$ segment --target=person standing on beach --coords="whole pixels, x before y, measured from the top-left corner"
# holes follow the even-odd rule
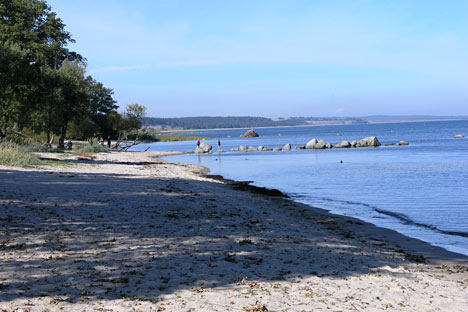
[[[107,141],[107,146],[110,150],[111,146],[111,140],[110,136],[108,136]]]
[[[200,141],[198,138],[197,143],[197,148],[201,147],[200,146]]]
[[[218,152],[220,152],[221,148],[221,143],[218,137],[218,143],[217,141],[218,148]]]

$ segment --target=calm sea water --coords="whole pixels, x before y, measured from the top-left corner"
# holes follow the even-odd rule
[[[383,146],[376,148],[315,150],[294,150],[290,151],[245,153],[237,152],[215,153],[208,155],[190,154],[168,157],[168,160],[201,165],[209,168],[212,174],[220,174],[227,178],[238,180],[253,180],[255,185],[278,189],[292,196],[295,200],[339,214],[356,217],[382,227],[390,228],[409,236],[417,238],[452,251],[468,255],[468,138],[454,139],[455,134],[468,135],[468,121],[448,121],[332,126],[255,129],[261,137],[245,139],[238,138],[247,129],[200,131],[192,134],[213,137],[208,142],[217,150],[217,138],[221,140],[222,148],[227,151],[240,145],[274,147],[286,144],[302,145],[314,137],[335,143],[345,140],[351,141],[369,136],[377,136]],[[150,151],[187,151],[196,147],[196,142],[157,143],[137,146],[138,151],[150,147]],[[385,143],[393,143],[401,140],[409,141],[409,146],[384,146]]]

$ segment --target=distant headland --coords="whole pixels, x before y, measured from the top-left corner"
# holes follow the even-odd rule
[[[362,117],[283,117],[273,118],[246,116],[219,116],[215,117],[211,116],[189,117],[167,118],[159,118],[149,117],[145,118],[143,124],[150,128],[161,130],[182,130],[205,129],[253,128],[270,127],[307,126],[336,125],[358,124],[379,123],[404,122],[443,121],[444,120],[468,120],[468,116],[444,116],[422,115],[373,115]]]

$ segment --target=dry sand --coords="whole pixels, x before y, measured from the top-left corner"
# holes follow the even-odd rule
[[[201,167],[170,163],[154,158],[158,153],[127,153],[98,154],[95,161],[79,161],[68,155],[41,155],[45,157],[62,157],[66,165],[31,169],[0,167],[0,311],[327,311],[468,311],[468,286],[467,258],[353,219],[336,216],[286,199],[236,190],[237,186],[206,178]]]

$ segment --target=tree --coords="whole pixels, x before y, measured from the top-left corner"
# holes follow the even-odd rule
[[[146,114],[146,107],[142,105],[136,104],[131,104],[129,105],[128,105],[123,115],[124,119],[124,121],[123,130],[127,130],[128,131],[140,129],[142,125],[143,120]]]
[[[0,42],[0,128],[0,137],[5,136],[8,126],[12,120],[19,120],[20,115],[28,110],[25,106],[25,100],[30,95],[32,90],[28,83],[31,74],[28,60],[27,60],[25,51],[21,49],[18,45],[8,43]]]

